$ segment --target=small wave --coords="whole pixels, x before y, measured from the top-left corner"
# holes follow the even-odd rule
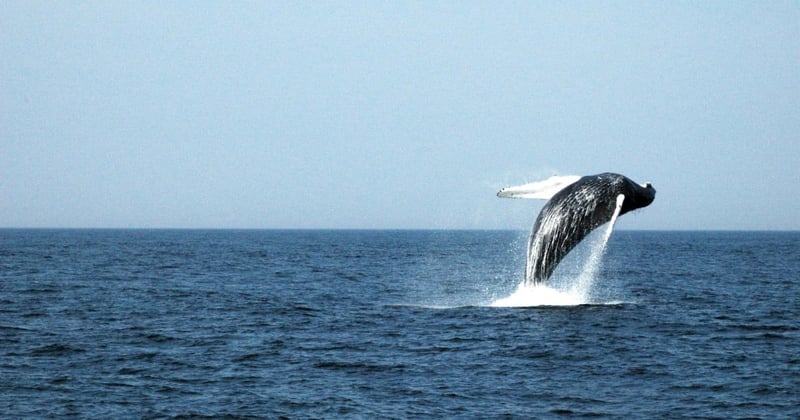
[[[6,325],[0,325],[0,331],[6,331],[4,330],[11,331],[33,331],[35,330],[29,328],[16,326]]]
[[[429,309],[434,310],[446,310],[478,307],[481,305],[475,305],[465,304],[461,305],[431,304],[402,303],[395,303],[391,304],[385,304],[386,307],[407,308]]]
[[[329,370],[339,370],[355,372],[374,372],[397,371],[404,371],[407,367],[403,364],[383,364],[341,361],[322,361],[312,364],[313,368]]]
[[[35,356],[63,356],[85,352],[85,350],[81,348],[73,347],[68,345],[62,344],[50,344],[31,350],[30,355]]]

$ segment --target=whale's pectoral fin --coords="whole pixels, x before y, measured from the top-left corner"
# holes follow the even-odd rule
[[[503,188],[497,194],[498,197],[505,198],[516,198],[539,199],[543,199],[547,200],[560,191],[570,185],[574,183],[582,177],[578,176],[552,176],[546,180],[522,185]]]

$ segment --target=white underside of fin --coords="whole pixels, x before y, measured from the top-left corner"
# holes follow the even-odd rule
[[[566,187],[572,184],[581,178],[581,176],[553,176],[545,180],[522,185],[503,188],[497,193],[497,197],[506,198],[543,199],[548,200],[554,195]]]
[[[604,239],[604,247],[606,243],[607,243],[620,212],[625,198],[625,194],[619,194],[616,199],[616,205],[615,210],[609,223],[609,225],[606,231]]]

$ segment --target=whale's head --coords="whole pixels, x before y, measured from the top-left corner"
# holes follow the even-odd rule
[[[647,182],[639,184],[626,177],[618,175],[621,179],[620,180],[623,184],[622,188],[625,198],[620,214],[622,214],[648,206],[654,201],[656,190],[650,182]]]
[[[656,191],[651,182],[645,182],[645,183],[637,185],[635,189],[634,194],[635,209],[642,208],[647,206],[653,202],[655,197]]]

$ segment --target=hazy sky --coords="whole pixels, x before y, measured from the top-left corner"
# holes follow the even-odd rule
[[[785,2],[545,2],[411,1],[319,2],[0,1],[0,227],[411,228],[529,228],[543,202],[496,198],[498,188],[560,175],[620,172],[639,182],[651,181],[658,192],[652,206],[620,218],[620,229],[800,229],[800,2]]]

